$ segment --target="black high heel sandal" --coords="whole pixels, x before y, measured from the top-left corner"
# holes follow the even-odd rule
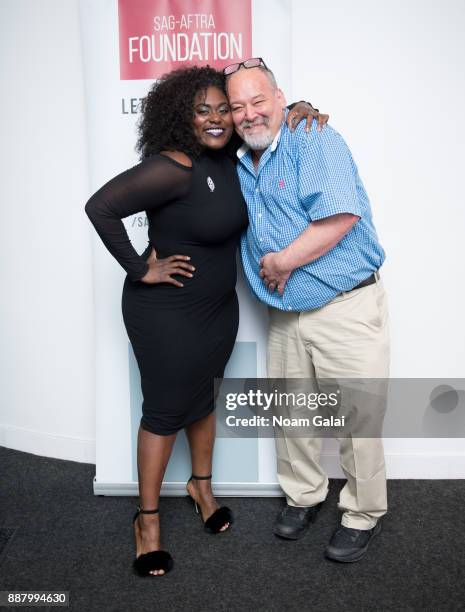
[[[222,506],[213,512],[213,514],[204,521],[204,529],[206,532],[216,534],[221,533],[221,529],[227,522],[230,525],[235,521],[231,510],[227,506]],[[196,476],[193,473],[186,484],[186,489],[188,483],[192,480],[210,480],[213,475],[205,476]],[[203,522],[203,518],[197,503],[188,492],[188,497],[193,501],[195,510],[202,520]],[[229,528],[225,530],[226,532]]]
[[[171,570],[173,566],[173,560],[170,554],[167,551],[159,550],[142,554],[134,559],[133,566],[134,571],[140,576],[154,576],[150,573],[151,571],[164,570],[165,574]],[[133,520],[133,524],[135,524],[140,514],[155,514],[159,513],[159,509],[149,510],[142,510],[139,506]],[[138,523],[136,528],[140,528]]]

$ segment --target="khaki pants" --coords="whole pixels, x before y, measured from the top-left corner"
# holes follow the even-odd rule
[[[268,343],[268,374],[269,378],[387,379],[389,375],[389,339],[387,301],[382,281],[378,280],[375,284],[339,295],[328,304],[319,309],[297,313],[270,308],[270,325]],[[339,508],[343,511],[342,524],[347,527],[359,529],[371,529],[387,510],[386,478],[382,438],[347,437],[339,439],[340,460],[347,482],[340,493]],[[326,499],[329,480],[319,464],[322,440],[314,437],[301,438],[276,436],[277,464],[278,480],[286,495],[288,504],[295,506],[312,506]]]

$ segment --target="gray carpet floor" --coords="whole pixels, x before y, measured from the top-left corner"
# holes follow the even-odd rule
[[[465,481],[389,481],[390,512],[383,521],[383,530],[361,562],[353,564],[339,564],[325,560],[322,552],[340,518],[335,504],[343,481],[331,480],[330,494],[316,521],[302,540],[291,542],[280,540],[272,535],[271,526],[284,500],[276,498],[233,498],[220,500],[233,509],[237,520],[229,532],[215,536],[204,533],[200,520],[185,498],[162,498],[160,505],[164,546],[174,556],[175,566],[172,572],[160,578],[140,578],[131,572],[134,547],[131,521],[137,501],[133,498],[94,497],[91,486],[96,466],[40,457],[0,447],[0,529],[17,529],[0,562],[0,590],[70,590],[70,608],[79,612],[104,611],[240,611],[244,610],[289,611],[451,611],[465,610]]]

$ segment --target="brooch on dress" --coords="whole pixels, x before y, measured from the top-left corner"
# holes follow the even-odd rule
[[[209,175],[207,178],[207,183],[209,188],[211,192],[213,192],[215,188],[215,185],[213,181]]]

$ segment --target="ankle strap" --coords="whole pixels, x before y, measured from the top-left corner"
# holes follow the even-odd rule
[[[197,476],[193,474],[191,476],[192,479],[199,480],[208,480],[212,478],[212,474],[211,474],[208,476]]]
[[[156,509],[142,510],[138,505],[137,509],[138,513],[143,514],[154,514],[159,513],[159,509],[158,508]]]

